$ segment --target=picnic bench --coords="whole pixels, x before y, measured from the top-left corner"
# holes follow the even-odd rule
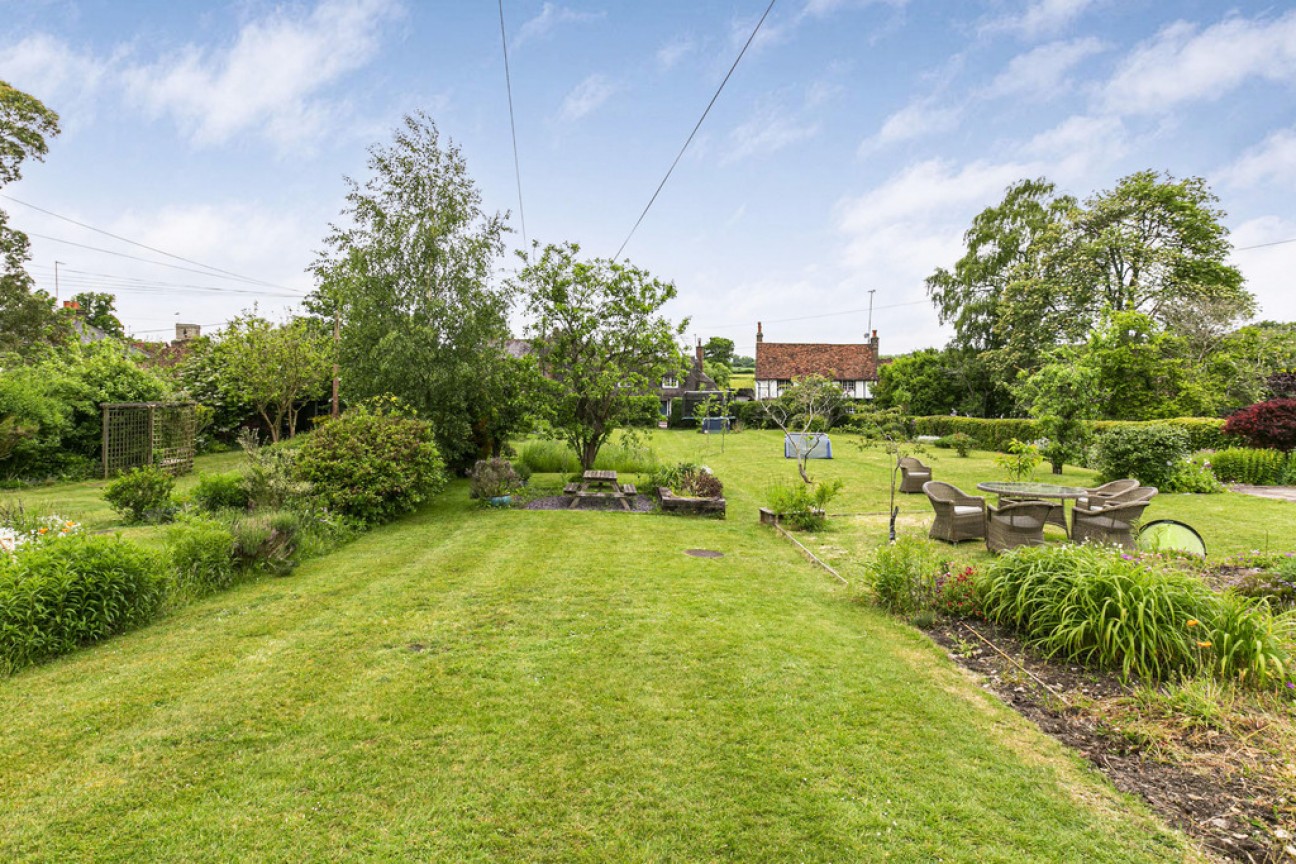
[[[630,484],[619,484],[616,471],[602,470],[585,471],[580,482],[569,484],[563,488],[565,494],[573,497],[568,509],[577,509],[585,498],[609,499],[616,500],[624,510],[631,510],[628,499],[638,494],[636,488]]]

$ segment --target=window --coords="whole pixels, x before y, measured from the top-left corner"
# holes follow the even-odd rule
[[[674,376],[667,376],[662,378],[661,385],[662,389],[671,389],[679,387],[678,379]]]

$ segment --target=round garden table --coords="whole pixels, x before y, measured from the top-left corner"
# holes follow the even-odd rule
[[[1047,521],[1061,528],[1070,536],[1065,514],[1065,499],[1077,499],[1088,495],[1091,491],[1085,487],[1076,487],[1045,483],[1012,481],[989,481],[977,484],[977,489],[998,495],[1001,506],[1007,500],[1044,499],[1059,499],[1059,503],[1053,506]]]
[[[1073,487],[1047,483],[1002,481],[990,481],[977,484],[977,489],[1004,497],[1017,499],[1034,498],[1045,499],[1056,498],[1061,500],[1081,498],[1088,495],[1090,491],[1087,487]]]

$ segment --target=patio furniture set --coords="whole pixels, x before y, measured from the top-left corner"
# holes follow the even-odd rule
[[[899,491],[926,494],[936,514],[929,536],[949,542],[984,539],[989,550],[997,552],[1024,545],[1044,545],[1044,527],[1049,524],[1062,528],[1073,542],[1101,542],[1135,548],[1135,525],[1157,492],[1157,488],[1142,486],[1134,479],[1117,480],[1092,489],[1043,483],[987,482],[978,484],[978,490],[998,495],[998,506],[988,505],[984,497],[969,495],[951,484],[931,479],[931,470],[915,458],[900,459],[902,479]],[[1075,500],[1069,526],[1064,508],[1066,500]]]

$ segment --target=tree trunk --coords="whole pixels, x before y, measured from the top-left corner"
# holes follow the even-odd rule
[[[279,424],[271,421],[270,417],[265,409],[258,409],[259,413],[269,428],[272,444],[277,443],[280,439],[280,433]]]

